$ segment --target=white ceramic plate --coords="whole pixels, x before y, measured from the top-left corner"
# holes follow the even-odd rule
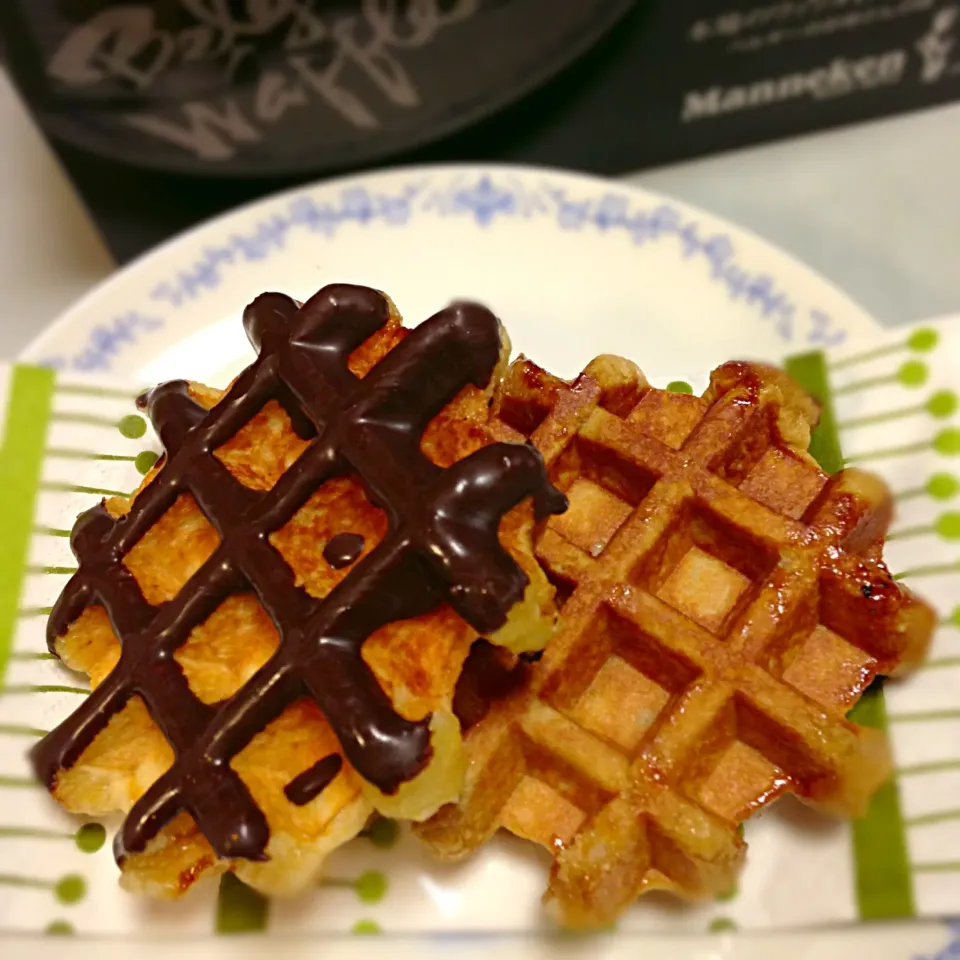
[[[128,267],[81,301],[28,348],[21,359],[147,383],[176,375],[219,384],[252,358],[238,319],[243,305],[263,290],[276,289],[304,298],[329,281],[352,281],[376,286],[390,293],[409,323],[416,323],[454,298],[472,297],[490,305],[507,324],[514,346],[560,374],[573,375],[597,352],[621,353],[637,360],[656,384],[680,378],[702,386],[710,368],[732,356],[779,361],[789,354],[838,345],[876,333],[876,324],[856,305],[813,272],[747,232],[678,202],[597,179],[546,171],[502,167],[439,167],[402,170],[330,182],[269,198],[193,230]],[[482,932],[481,939],[455,939],[464,956],[497,951],[529,957],[557,949],[555,941],[487,938],[536,928],[544,865],[529,851],[507,843],[494,846],[464,872],[428,868],[413,852],[394,886],[407,891],[376,915],[390,931]],[[935,952],[949,937],[941,927],[915,925],[892,934],[875,927],[840,933],[642,940],[623,933],[585,946],[593,954],[688,957],[847,956],[863,951],[884,960],[960,955]],[[270,931],[349,930],[360,914],[349,893],[330,892],[332,904],[306,920],[303,907],[278,906],[271,918]],[[786,839],[753,875],[773,886],[795,850],[822,842],[816,833],[778,820],[759,829]],[[148,927],[179,917],[183,933],[210,929],[201,905],[179,913],[167,910]],[[693,924],[627,923],[624,928],[705,930],[702,916]],[[324,949],[359,956],[361,941],[328,941]],[[366,851],[351,865],[337,864],[341,871],[370,869],[375,851]],[[407,940],[376,948],[398,958],[412,948]],[[25,953],[44,950],[39,941],[16,941]],[[450,942],[433,940],[424,950],[451,950]],[[363,941],[363,956],[374,956],[372,941]],[[122,922],[117,933],[137,928]]]

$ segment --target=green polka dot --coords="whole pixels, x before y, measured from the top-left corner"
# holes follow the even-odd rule
[[[106,837],[106,832],[104,827],[98,823],[87,823],[80,827],[75,836],[75,840],[77,848],[85,853],[92,854],[97,852],[103,847]]]
[[[737,897],[739,890],[736,881],[728,890],[716,897],[719,902],[728,902],[733,900]]]
[[[83,877],[76,875],[67,875],[56,884],[55,891],[56,898],[63,904],[68,905],[76,904],[83,900],[86,894],[86,883]]]
[[[693,387],[687,382],[678,380],[670,382],[665,389],[670,392],[684,394],[693,394]]]
[[[355,882],[355,890],[360,900],[368,904],[375,904],[381,901],[387,893],[387,877],[380,871],[371,870],[362,874]]]
[[[938,333],[934,330],[929,328],[921,328],[912,333],[908,339],[907,344],[910,349],[916,352],[928,352],[935,348],[939,339]]]
[[[960,627],[960,606],[956,606],[948,618],[949,621],[953,626]]]
[[[143,437],[146,432],[146,422],[143,417],[136,414],[130,414],[122,418],[119,422],[118,427],[122,435],[129,439],[137,439]]]
[[[140,453],[135,459],[134,464],[138,472],[142,475],[146,475],[158,460],[158,453],[148,450]]]
[[[946,540],[956,540],[960,539],[960,513],[954,512],[949,512],[939,516],[934,524],[934,528],[937,535]]]
[[[50,923],[47,927],[45,931],[47,935],[56,936],[72,936],[75,932],[74,928],[69,922],[61,920],[57,920]]]
[[[955,496],[960,489],[960,482],[950,474],[942,473],[931,476],[927,484],[926,489],[928,495],[938,500],[947,500]]]
[[[367,919],[363,919],[356,922],[352,929],[352,934],[362,936],[379,935],[383,932],[381,927],[377,922]]]
[[[950,416],[957,411],[958,403],[956,394],[952,391],[948,390],[940,390],[931,395],[926,404],[927,411],[933,416],[939,418],[945,418]]]
[[[955,455],[960,454],[960,429],[954,428],[947,428],[936,435],[933,442],[934,449],[939,453],[943,455]]]
[[[371,842],[376,846],[383,849],[392,848],[397,842],[399,838],[399,826],[396,821],[385,818],[379,818],[373,822],[364,835]]]
[[[745,825],[742,821],[737,827],[737,832],[738,836],[742,839],[745,833]]]
[[[719,933],[736,931],[737,927],[734,921],[725,917],[719,917],[710,922],[709,929],[711,933]]]
[[[896,375],[901,384],[908,387],[917,387],[923,385],[928,378],[929,372],[926,364],[918,360],[910,360],[902,364]]]

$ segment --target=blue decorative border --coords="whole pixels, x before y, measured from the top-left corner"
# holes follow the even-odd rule
[[[949,943],[940,951],[935,954],[920,956],[915,956],[913,960],[960,960],[960,918],[949,922],[949,929],[951,936]]]
[[[164,319],[131,310],[103,323],[95,325],[90,331],[82,348],[73,354],[50,355],[39,361],[40,365],[47,366],[59,371],[67,370],[80,372],[109,371],[112,366],[112,361],[124,351],[126,347],[141,342],[143,335],[165,327]]]
[[[825,311],[813,309],[808,313],[805,336],[798,336],[798,306],[770,275],[750,270],[739,257],[734,240],[727,233],[708,231],[700,221],[667,202],[644,207],[627,191],[610,190],[597,197],[581,197],[547,180],[533,186],[508,173],[459,174],[443,186],[437,186],[430,177],[421,175],[389,193],[360,186],[343,187],[328,200],[318,200],[308,191],[283,200],[283,208],[262,219],[249,232],[235,232],[222,243],[208,245],[201,256],[149,290],[149,299],[171,311],[181,308],[220,286],[226,273],[247,263],[264,261],[285,250],[291,234],[306,232],[333,238],[344,225],[385,225],[399,229],[421,216],[472,220],[479,228],[487,231],[503,220],[546,219],[565,232],[591,231],[628,238],[636,247],[663,241],[676,244],[683,259],[698,261],[710,279],[724,288],[731,300],[745,302],[772,324],[785,344],[836,347],[847,335]],[[107,370],[126,344],[136,342],[141,334],[164,325],[164,320],[131,312],[93,329],[84,348],[72,357],[51,357],[48,362],[56,367],[83,370]]]

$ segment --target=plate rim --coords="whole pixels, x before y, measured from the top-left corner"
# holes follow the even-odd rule
[[[213,934],[143,938],[127,935],[56,938],[40,934],[0,934],[0,942],[25,947],[24,956],[41,957],[56,955],[64,960],[123,960],[134,941],[143,960],[166,960],[172,947],[182,951],[184,960],[259,960],[267,943],[277,960],[304,960],[314,956],[318,944],[325,944],[330,960],[425,960],[463,956],[464,960],[485,960],[491,948],[499,951],[505,960],[539,960],[560,950],[572,960],[632,960],[639,946],[650,960],[767,960],[773,950],[785,951],[781,960],[847,960],[855,951],[869,948],[875,960],[952,960],[960,942],[960,923],[955,921],[917,920],[835,925],[821,929],[760,932],[729,931],[700,934],[651,934],[639,933],[587,936],[580,945],[561,935],[490,935],[454,934],[357,936],[352,934],[291,935],[263,933],[238,937]]]
[[[530,166],[517,164],[464,162],[460,163],[398,165],[331,178],[319,178],[268,194],[206,219],[138,256],[96,284],[56,317],[21,349],[16,358],[23,362],[38,362],[59,337],[95,308],[97,303],[140,272],[160,263],[180,246],[212,238],[219,233],[229,236],[231,225],[299,196],[318,191],[342,191],[400,177],[441,177],[498,175],[526,180],[544,178],[579,186],[598,196],[615,189],[638,202],[672,206],[699,220],[713,221],[734,239],[742,238],[793,271],[802,274],[811,287],[818,287],[836,303],[842,304],[845,316],[855,316],[860,326],[882,330],[882,325],[869,311],[839,286],[799,258],[747,227],[686,201],[632,182],[545,166]]]

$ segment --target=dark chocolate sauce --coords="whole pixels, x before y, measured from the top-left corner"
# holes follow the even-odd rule
[[[464,733],[468,732],[484,718],[493,705],[501,703],[520,690],[528,687],[532,668],[525,654],[513,659],[507,651],[484,640],[478,640],[473,644],[463,667],[455,689],[453,709]]]
[[[304,806],[324,791],[339,773],[342,767],[342,757],[338,754],[331,754],[316,763],[291,781],[285,788],[285,794],[290,802],[298,806]]]
[[[362,535],[350,533],[340,533],[331,538],[326,545],[323,551],[324,558],[330,566],[336,569],[340,569],[348,566],[355,562],[362,553],[365,541]]]
[[[387,299],[369,288],[335,284],[322,289],[301,308],[287,296],[264,293],[244,311],[244,327],[259,356],[210,412],[193,402],[183,381],[164,383],[140,399],[165,446],[166,460],[158,476],[139,494],[129,513],[114,522],[101,504],[79,517],[70,541],[80,566],[54,607],[48,626],[49,649],[90,604],[104,606],[123,649],[116,668],[74,714],[35,747],[32,757],[37,775],[52,787],[60,770],[70,767],[133,695],[140,696],[175,752],[175,762],[133,806],[116,845],[117,853],[140,852],[179,811],[188,811],[220,857],[263,860],[269,836],[267,821],[229,761],[291,703],[307,694],[315,699],[356,771],[388,794],[423,770],[431,756],[429,718],[414,723],[398,715],[360,654],[364,639],[389,622],[416,617],[447,601],[480,635],[496,631],[525,590],[527,578],[501,546],[497,530],[503,514],[530,495],[540,516],[563,511],[567,501],[548,481],[542,460],[532,446],[495,442],[445,470],[431,463],[419,447],[426,424],[469,383],[485,386],[498,360],[501,338],[498,320],[480,305],[454,304],[416,328],[361,381],[347,367],[349,355],[389,320]],[[268,535],[284,526],[323,482],[348,472],[359,476],[371,501],[385,511],[389,524],[387,536],[321,601],[295,585],[293,573],[268,541]],[[253,589],[277,628],[281,642],[274,656],[235,694],[221,704],[205,705],[193,695],[173,654],[230,594]],[[183,493],[190,493],[221,536],[220,546],[173,600],[156,607],[147,603],[122,558]],[[213,454],[270,400],[296,400],[315,428],[317,437],[270,491],[258,493],[241,485]]]

